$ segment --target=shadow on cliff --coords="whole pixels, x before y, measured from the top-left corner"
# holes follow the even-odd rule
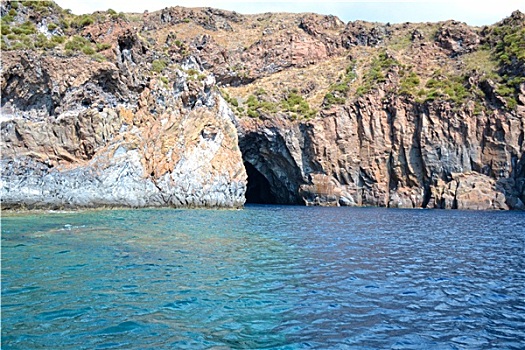
[[[505,195],[505,201],[510,209],[516,209],[525,210],[525,154],[523,154],[518,162],[517,157],[513,159],[513,170],[508,178],[500,178],[496,184],[496,189]]]
[[[264,175],[259,172],[253,165],[245,161],[244,164],[248,178],[247,182],[246,199],[246,203],[265,204],[273,204],[278,202],[276,197],[272,190],[271,185]]]

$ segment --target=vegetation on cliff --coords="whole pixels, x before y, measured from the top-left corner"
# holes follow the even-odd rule
[[[525,16],[518,12],[498,23],[481,28],[474,28],[452,21],[430,24],[377,24],[357,21],[346,25],[333,16],[274,14],[244,16],[222,10],[172,8],[155,13],[139,15],[118,13],[111,9],[91,14],[75,15],[50,1],[8,1],[2,4],[2,50],[37,50],[67,56],[82,54],[99,61],[115,58],[111,48],[118,44],[102,33],[103,29],[117,26],[129,29],[132,22],[137,36],[147,50],[157,51],[161,55],[151,60],[151,72],[158,74],[167,66],[191,55],[198,57],[205,68],[216,75],[225,97],[239,116],[257,117],[281,114],[290,118],[311,118],[333,106],[342,105],[380,89],[392,94],[407,96],[420,103],[448,101],[459,107],[473,100],[481,111],[499,108],[515,109],[522,104],[519,99],[520,89],[525,80]],[[254,94],[262,87],[266,94]],[[345,63],[338,58],[349,57]],[[257,53],[264,51],[264,59]]]
[[[11,142],[4,153],[15,160],[37,172],[55,171],[59,167],[81,167],[98,157],[127,166],[121,155],[134,153],[136,170],[132,183],[151,181],[150,194],[156,197],[162,186],[159,180],[166,174],[189,176],[174,186],[166,177],[165,187],[193,195],[187,184],[195,169],[176,170],[185,149],[202,162],[202,149],[213,152],[228,139],[228,155],[206,165],[218,172],[225,164],[237,170],[222,179],[235,178],[235,204],[243,200],[243,161],[254,176],[270,189],[269,196],[279,203],[319,203],[419,207],[525,208],[525,160],[523,153],[525,102],[525,15],[517,11],[496,24],[479,28],[457,22],[385,24],[359,21],[344,23],[334,16],[274,13],[247,15],[217,9],[172,7],[151,13],[125,14],[110,10],[77,16],[49,1],[5,1],[0,4],[2,61],[2,109],[9,120],[2,124],[3,142]],[[155,203],[194,203],[195,198],[155,197]],[[36,123],[47,136],[32,137]],[[9,159],[2,163],[17,180]],[[109,147],[123,141],[123,148]],[[121,176],[110,177],[116,185]],[[202,185],[209,175],[202,173]],[[221,127],[212,124],[220,118]]]

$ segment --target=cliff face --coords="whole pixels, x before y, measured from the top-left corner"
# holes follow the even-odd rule
[[[240,139],[244,159],[255,167],[269,181],[274,201],[282,203],[305,203],[311,205],[369,205],[408,208],[497,209],[524,208],[523,201],[525,193],[523,143],[524,119],[502,113],[476,116],[468,111],[452,111],[447,104],[422,106],[408,102],[402,98],[381,102],[382,97],[378,91],[378,95],[360,99],[351,105],[334,108],[324,113],[320,119],[296,124],[278,124],[274,120],[257,123],[243,123]]]
[[[126,15],[110,11],[74,17],[50,2],[2,2],[2,58],[1,191],[3,207],[193,206],[240,207],[246,202],[318,205],[371,205],[408,208],[417,207],[471,209],[525,209],[525,158],[524,153],[525,115],[525,16],[518,12],[491,27],[475,28],[453,21],[431,24],[380,24],[357,21],[346,24],[334,16],[278,14],[248,15],[213,9],[168,8],[158,12]]]
[[[232,112],[214,88],[215,81],[210,75],[201,81],[191,80],[185,70],[199,69],[191,60],[172,72],[172,86],[153,78],[146,84],[129,85],[130,81],[140,81],[140,72],[133,61],[121,62],[122,68],[108,62],[92,62],[84,58],[64,58],[38,55],[30,52],[3,54],[3,67],[5,71],[2,90],[5,101],[2,111],[2,207],[44,208],[118,206],[177,206],[238,207],[244,204],[246,174],[241,160],[236,131],[231,119]]]

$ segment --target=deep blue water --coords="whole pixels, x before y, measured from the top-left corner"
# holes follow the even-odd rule
[[[184,210],[162,209],[94,211],[7,216],[2,219],[2,349],[398,349],[525,349],[525,212],[481,212],[360,208],[316,208],[281,206],[249,206],[243,210]]]

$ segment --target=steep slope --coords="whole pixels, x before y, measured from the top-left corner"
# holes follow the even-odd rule
[[[239,207],[244,204],[246,174],[242,162],[232,112],[216,90],[213,76],[203,76],[197,64],[190,57],[177,67],[166,67],[163,77],[150,73],[152,52],[146,52],[135,33],[128,30],[115,31],[114,59],[100,62],[82,54],[65,57],[59,52],[40,52],[32,50],[2,52],[2,207],[7,208],[17,207],[38,208],[121,206],[174,206]]]
[[[144,14],[118,14],[111,10],[80,16],[71,15],[51,2],[2,2],[2,206],[93,206],[108,205],[241,206],[246,198],[250,202],[319,205],[365,205],[475,209],[525,209],[525,161],[523,140],[525,129],[525,16],[519,12],[494,25],[481,28],[470,27],[460,22],[385,24],[358,21],[345,24],[336,17],[311,14],[277,14],[244,15],[216,9],[175,7]]]

